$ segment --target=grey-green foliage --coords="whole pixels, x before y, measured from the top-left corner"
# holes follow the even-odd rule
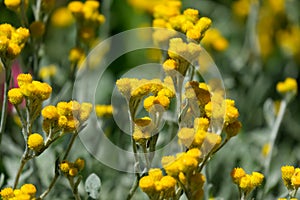
[[[101,185],[101,181],[99,177],[94,173],[90,174],[86,180],[85,185],[85,189],[89,196],[90,197],[93,199],[98,199],[100,194]]]

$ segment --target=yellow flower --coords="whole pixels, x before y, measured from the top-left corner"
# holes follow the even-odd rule
[[[178,69],[178,65],[180,65],[173,59],[167,59],[163,64],[163,68],[166,72],[170,72],[170,71]]]
[[[291,178],[291,182],[292,184],[296,189],[300,187],[300,169],[299,168],[296,168],[295,172]],[[298,172],[297,170],[298,169]]]
[[[40,67],[39,73],[39,77],[42,79],[47,79],[52,77],[57,73],[57,69],[56,65],[48,65],[50,66],[45,66],[41,68]]]
[[[279,93],[284,95],[288,93],[291,93],[293,96],[297,94],[297,88],[298,90],[297,81],[293,78],[287,77],[289,78],[286,78],[284,82],[279,82],[276,86],[276,88]]]
[[[185,128],[181,128],[178,133],[178,138],[180,143],[184,145],[188,148],[192,143],[193,142],[195,133],[193,128],[189,128],[183,127]]]
[[[282,178],[284,182],[284,183],[288,188],[291,187],[291,179],[294,174],[295,170],[294,166],[282,166],[281,168]]]
[[[73,14],[76,16],[78,16],[82,14],[83,4],[81,1],[73,1],[68,4],[68,8],[72,13]]]
[[[74,164],[74,165],[79,171],[83,170],[83,169],[85,165],[85,161],[83,159],[79,158],[77,158]]]
[[[96,105],[95,108],[95,110],[97,117],[104,117],[111,116],[113,112],[113,108],[112,105]]]
[[[70,107],[69,106],[68,102],[61,101],[63,102],[59,102],[56,107],[57,107],[57,111],[59,115],[68,116],[72,115],[72,111]]]
[[[4,3],[7,8],[12,10],[16,10],[20,8],[21,4],[21,0],[4,0]]]
[[[46,119],[53,120],[57,120],[59,117],[59,115],[56,107],[52,105],[48,105],[50,106],[45,106],[47,107],[43,108],[42,113],[43,118]]]
[[[93,107],[91,103],[84,102],[81,104],[79,116],[79,120],[82,122],[86,121],[90,115],[91,111],[92,111],[92,107]]]
[[[0,191],[0,194],[3,199],[7,199],[12,198],[14,197],[14,193],[12,188],[8,187],[3,189]]]
[[[31,74],[19,74],[17,77],[18,86],[20,87],[24,85],[32,82],[32,78]]]
[[[34,196],[35,195],[37,190],[36,191],[36,187],[32,184],[26,184],[22,185],[20,189],[21,189],[22,192],[31,196]]]
[[[188,20],[193,22],[194,24],[198,19],[199,15],[199,11],[195,9],[187,8],[189,9],[184,10],[183,15],[187,17]]]
[[[157,168],[151,168],[148,173],[149,176],[152,177],[153,180],[156,181],[160,181],[162,179],[163,175],[161,169]]]
[[[65,7],[60,7],[55,10],[51,16],[51,23],[53,26],[60,27],[67,27],[73,24],[74,20],[73,16],[69,9]]]
[[[164,192],[165,197],[168,198],[173,197],[175,193],[175,189],[176,181],[173,177],[166,175],[168,176],[163,176],[160,181],[160,183],[162,187],[162,189]]]
[[[207,131],[207,130],[209,126],[209,120],[206,118],[202,117],[200,118],[195,118],[194,123],[194,129],[196,130],[200,130]]]
[[[78,169],[76,168],[70,168],[69,173],[70,176],[73,177],[77,175],[78,173]]]
[[[43,137],[39,134],[38,133],[34,133],[34,134],[29,135],[27,143],[29,148],[35,151],[39,151],[44,145],[44,141]]]
[[[139,182],[139,186],[142,190],[144,192],[148,194],[149,195],[150,195],[155,192],[155,183],[152,177],[148,176],[145,176],[141,178]]]
[[[258,172],[252,172],[251,177],[251,184],[255,187],[260,186],[262,184],[264,177],[264,175]]]
[[[21,48],[18,44],[11,42],[8,43],[7,52],[7,58],[11,59],[15,59],[20,53],[21,52]]]
[[[45,31],[45,24],[43,22],[39,21],[36,21],[31,23],[29,28],[30,32],[30,35],[35,38],[38,38],[44,35]]]
[[[42,83],[38,81],[32,81],[32,85],[33,83],[36,89],[36,91],[35,91],[38,97],[39,98],[43,101],[49,98],[52,92],[52,88],[49,84],[45,83]]]
[[[241,178],[239,184],[239,186],[242,190],[246,192],[250,192],[253,188],[251,181],[251,176],[247,174]]]
[[[68,161],[62,161],[59,165],[60,170],[64,173],[68,173],[70,169],[70,163],[69,165]]]
[[[68,120],[66,116],[60,116],[58,120],[58,126],[61,128],[65,128],[67,126]]]
[[[231,176],[234,183],[238,185],[240,184],[241,178],[245,176],[246,175],[245,171],[241,168],[234,168],[231,173]]]
[[[75,64],[83,62],[84,58],[85,60],[85,55],[84,50],[78,47],[75,47],[71,49],[69,55],[69,61],[72,63],[77,63]]]
[[[23,100],[23,95],[20,88],[12,88],[14,89],[10,89],[8,92],[8,99],[13,105],[17,105],[21,103]]]
[[[5,54],[6,51],[9,43],[9,38],[8,40],[7,36],[0,36],[0,54]]]

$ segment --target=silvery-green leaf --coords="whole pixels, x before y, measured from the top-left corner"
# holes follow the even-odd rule
[[[90,197],[94,199],[98,199],[99,197],[100,190],[101,186],[101,181],[100,179],[96,174],[92,173],[92,175],[91,173],[87,179],[86,178],[85,185],[85,189],[89,196]]]
[[[273,100],[269,99],[267,99],[264,104],[263,108],[264,112],[264,116],[267,123],[269,127],[272,127],[275,121],[275,117],[274,104]]]

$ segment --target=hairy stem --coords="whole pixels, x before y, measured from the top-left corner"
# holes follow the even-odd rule
[[[137,176],[135,181],[131,188],[127,197],[126,200],[128,200],[132,199],[132,198],[138,187],[139,183],[139,181],[140,177],[138,176]]]

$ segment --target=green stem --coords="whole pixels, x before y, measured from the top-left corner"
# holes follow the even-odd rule
[[[38,199],[39,200],[41,200],[45,198],[49,193],[54,186],[59,176],[59,173],[57,172],[55,172],[55,175],[46,191],[43,192]]]
[[[270,150],[265,161],[264,172],[265,175],[268,175],[269,173],[271,161],[276,139],[278,134],[278,131],[284,115],[286,109],[287,103],[285,100],[282,100],[280,104],[280,108],[276,119],[272,130],[271,132],[270,141]],[[262,198],[263,200],[263,198],[267,191],[267,190],[266,186],[263,191]]]
[[[3,97],[2,106],[1,116],[0,129],[0,145],[1,147],[2,136],[4,133],[6,122],[7,115],[8,97],[8,93],[11,77],[11,66],[6,64],[4,61],[3,64],[5,68],[6,75],[5,76],[6,81],[4,83]]]
[[[21,162],[19,168],[17,172],[16,178],[15,179],[13,188],[15,189],[17,187],[19,180],[21,174],[25,165],[28,161],[30,159],[29,156],[29,150],[26,146],[26,149],[22,157]]]
[[[138,187],[139,183],[140,176],[139,178],[139,176],[137,176],[135,181],[131,188],[127,197],[126,200],[131,200]]]
[[[77,130],[76,133],[75,131],[71,139],[66,151],[64,156],[63,159],[64,160],[67,158],[69,153],[71,149],[78,134]]]

